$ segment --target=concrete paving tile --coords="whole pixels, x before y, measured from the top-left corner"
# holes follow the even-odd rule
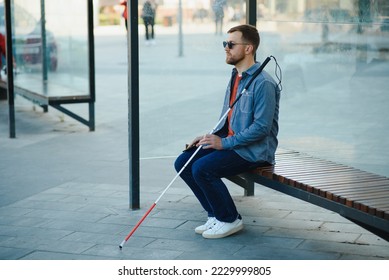
[[[56,219],[66,221],[64,220],[73,221],[96,222],[110,215],[108,214],[80,212],[69,211],[45,210],[34,210],[24,215],[27,217],[39,217],[46,220],[52,220]]]
[[[53,241],[43,242],[37,246],[36,247],[37,250],[54,252],[65,253],[80,254],[85,251],[94,246],[95,244],[96,243],[84,242],[77,242],[60,240],[58,241]]]
[[[189,230],[181,229],[160,228],[152,227],[144,227],[140,226],[134,234],[133,236],[143,237],[147,237],[157,239],[166,239],[185,240],[192,241],[198,239],[202,239],[202,237],[196,234],[195,233],[193,229]],[[126,231],[121,233],[124,237],[125,236],[129,233],[132,228],[130,228]]]
[[[141,225],[144,227],[168,228],[176,228],[186,222],[186,220],[180,219],[155,218],[155,217],[149,215],[142,223]],[[144,215],[145,213],[141,216],[128,216],[130,217],[125,216],[111,215],[99,221],[99,224],[107,224],[105,225],[111,224],[122,225],[130,227],[136,225],[139,221]]]
[[[94,204],[102,206],[112,205],[113,206],[114,205],[118,207],[127,207],[128,203],[128,202],[124,197],[120,199],[118,197],[108,196],[96,196],[84,195],[80,195],[74,194],[76,195],[68,195],[65,197],[60,201],[61,203],[78,204],[84,206],[87,204]],[[110,193],[114,195],[114,192]]]
[[[169,219],[159,218],[149,217],[151,218],[147,218],[142,224],[142,226],[146,227],[163,228],[169,228],[173,229],[178,228],[178,227],[186,222],[186,220],[178,219]]]
[[[317,260],[336,260],[340,258],[340,254],[336,253],[317,251],[313,251],[297,249],[293,249],[277,248],[258,245],[255,244],[251,246],[246,246],[233,255],[239,258],[244,257],[248,259],[257,260]]]
[[[381,258],[372,256],[368,255],[370,256],[355,255],[351,254],[342,254],[342,256],[338,259],[341,260],[385,260],[385,258]]]
[[[362,234],[356,241],[356,243],[364,244],[368,244],[380,246],[388,246],[389,242],[373,234],[369,233],[365,234]]]
[[[326,252],[333,252],[338,253],[341,255],[343,254],[367,256],[381,258],[389,259],[389,246],[363,245],[357,243],[337,242],[324,241],[314,240],[307,240],[299,246],[299,249]]]
[[[172,209],[165,209],[161,208],[163,209],[156,209],[154,215],[151,216],[154,218],[172,218],[182,220],[197,220],[201,223],[206,221],[206,216],[204,211],[199,212],[187,210],[183,210],[179,211]]]
[[[321,227],[322,230],[333,232],[345,232],[361,234],[367,234],[370,232],[363,228],[353,223],[348,223],[350,222],[344,223],[338,223],[328,222],[324,222],[322,226]]]
[[[41,201],[58,201],[62,200],[68,196],[67,194],[60,194],[46,193],[42,192],[38,194],[36,194],[27,198],[26,199],[26,200]]]
[[[38,251],[34,251],[30,253],[25,255],[25,256],[19,259],[24,260],[101,260],[116,259],[107,256],[103,256],[83,255],[78,254],[60,253],[56,252]]]
[[[6,206],[0,208],[0,216],[22,216],[30,212],[34,211],[34,209],[25,208],[21,208],[15,207]]]
[[[246,256],[234,255],[225,254],[224,252],[220,252],[213,250],[205,250],[207,251],[186,252],[183,253],[178,257],[175,259],[182,260],[248,260],[252,258],[250,258]]]
[[[84,194],[79,191],[85,192],[90,191],[88,192],[94,191],[94,195],[99,195],[100,193],[122,191],[127,191],[128,193],[128,185],[110,184],[105,183],[105,184],[92,183],[86,182],[73,181],[71,182],[66,182],[48,190],[44,192],[47,193],[54,193],[73,194],[77,193],[78,194]]]
[[[190,252],[198,252],[210,250],[212,251],[216,251],[219,253],[223,253],[227,255],[232,255],[243,247],[242,245],[234,243],[225,239],[213,240],[207,240],[201,237],[202,238],[195,238],[198,240],[188,241],[190,240],[162,239],[158,239],[144,247],[150,249],[170,250],[172,249],[181,251]]]
[[[198,201],[196,199],[192,199],[192,202],[190,203],[187,201],[182,200],[178,202],[169,202],[162,200],[158,203],[157,207],[159,208],[166,209],[178,209],[186,211],[190,211],[199,212],[201,211],[205,213]],[[206,216],[207,216],[207,214],[203,214]]]
[[[50,195],[54,196],[56,195],[60,196],[60,195],[64,196],[62,198],[69,196],[75,196],[73,195],[82,196],[88,196],[95,197],[95,196],[99,197],[104,196],[108,196],[116,192],[115,190],[101,190],[97,191],[91,188],[91,189],[87,188],[87,189],[83,188],[81,185],[78,189],[70,187],[58,187],[52,188],[41,193],[40,195]]]
[[[330,212],[330,211],[319,207],[297,199],[295,199],[287,203],[283,202],[282,203],[275,201],[270,200],[261,202],[261,207],[264,208],[276,209],[293,211],[310,212],[317,212],[321,213],[326,212]],[[293,196],[289,198],[293,199]]]
[[[60,210],[64,210],[73,211],[78,209],[84,206],[83,204],[79,203],[67,203],[56,201],[37,201],[25,199],[20,201],[16,202],[11,205],[13,207],[23,208],[34,209],[39,209]]]
[[[292,238],[312,240],[327,240],[337,242],[355,242],[359,238],[360,234],[350,233],[335,232],[331,232],[319,230],[290,229],[280,228],[272,228],[264,234],[267,236],[275,236]]]
[[[78,190],[81,188],[94,188],[92,187],[96,185],[95,184],[87,182],[69,181],[67,181],[45,191],[47,193],[61,193],[66,190],[63,189],[73,189],[73,191],[74,193],[74,190]]]
[[[85,242],[90,243],[108,245],[118,246],[124,239],[129,233],[116,235],[108,234],[88,233],[82,232],[75,232],[71,234],[62,238],[60,241],[64,240],[65,241]],[[128,240],[131,240],[131,246],[136,247],[143,247],[156,239],[153,238],[141,237],[134,235]]]
[[[72,253],[79,254],[95,245],[95,243],[89,242],[67,241],[62,239],[60,240],[46,239],[35,236],[36,237],[19,237],[11,239],[5,242],[1,242],[0,246],[11,248],[29,249],[33,250],[35,249],[45,251],[59,252],[66,253]]]
[[[200,218],[196,220],[189,220],[184,223],[177,228],[177,229],[181,230],[185,230],[194,232],[194,230],[196,227],[205,223],[205,219],[204,218],[202,219]]]
[[[22,258],[32,252],[32,250],[26,249],[14,248],[0,247],[0,259],[3,260],[17,260]]]
[[[301,220],[294,220],[285,218],[285,219],[272,218],[262,217],[246,217],[245,222],[245,223],[250,224],[263,226],[275,228],[279,228],[307,230],[315,230],[320,229],[320,228],[323,223],[324,222],[319,221]]]
[[[126,227],[119,225],[111,225],[107,226],[107,224],[103,224],[87,222],[72,221],[54,220],[45,225],[45,229],[50,229],[65,230],[73,232],[77,231],[84,232],[98,233],[115,234],[122,232]]]
[[[252,206],[250,207],[245,205],[243,206],[238,204],[237,207],[239,211],[240,214],[244,216],[262,217],[273,218],[277,218],[281,219],[287,217],[290,213],[292,211],[286,210],[271,209],[265,208],[260,208],[257,206]]]
[[[302,219],[316,221],[322,221],[338,223],[345,223],[343,224],[349,223],[353,223],[338,214],[330,211],[322,212],[317,212],[297,211],[290,211],[289,215],[285,218],[292,219]]]
[[[9,242],[7,241],[11,240],[15,238],[11,236],[1,235],[0,236],[0,244],[3,242]]]
[[[73,232],[74,231],[68,230],[56,229],[42,228],[24,227],[18,226],[14,226],[6,225],[8,226],[0,225],[0,230],[1,234],[5,236],[20,237],[24,237],[28,236],[32,237],[39,236],[40,238],[47,239],[52,239],[57,240]]]
[[[37,227],[44,226],[47,222],[48,224],[48,220],[40,217],[36,217],[22,216],[18,217],[8,216],[0,216],[0,224],[7,225],[17,226],[30,227]]]
[[[266,228],[259,227],[253,226],[245,226],[244,231],[240,234],[235,236],[231,241],[231,242],[246,246],[262,246],[279,248],[292,249],[296,248],[305,240],[303,239],[295,238],[279,237],[265,236]]]
[[[172,185],[168,190],[169,193],[171,194],[180,195],[184,196],[193,195],[193,192],[188,187],[184,186],[174,186]]]
[[[120,207],[116,205],[114,206],[89,203],[87,204],[86,204],[82,207],[76,210],[75,213],[89,213],[104,214],[111,215],[109,214],[116,215],[127,215],[138,212],[140,211],[132,211],[128,209],[128,204],[127,207]]]
[[[170,260],[175,259],[182,254],[182,251],[175,250],[175,248],[171,248],[170,250],[166,250],[142,248],[131,247],[126,244],[121,251],[118,246],[101,245],[97,245],[90,249],[84,252],[83,254],[88,255],[96,256],[107,257],[118,259],[123,259],[146,260]]]

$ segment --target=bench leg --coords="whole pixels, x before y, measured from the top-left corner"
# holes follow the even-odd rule
[[[252,181],[246,181],[245,186],[243,186],[244,190],[244,195],[247,196],[254,196],[254,182]]]
[[[244,188],[244,196],[254,196],[254,181],[249,180],[239,175],[238,175],[225,178],[233,182],[243,188]]]

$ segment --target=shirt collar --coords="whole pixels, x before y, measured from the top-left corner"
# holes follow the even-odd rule
[[[254,74],[259,67],[260,67],[261,63],[257,62],[248,69],[242,73],[242,77],[243,79],[246,75],[250,75],[250,76]],[[238,72],[236,68],[234,67],[232,70],[232,76],[234,77]]]

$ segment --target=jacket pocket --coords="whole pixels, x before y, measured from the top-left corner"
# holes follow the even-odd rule
[[[253,96],[251,91],[246,91],[241,97],[239,101],[240,110],[244,113],[251,113],[253,110]]]

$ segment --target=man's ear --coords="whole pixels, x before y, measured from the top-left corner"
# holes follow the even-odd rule
[[[245,50],[246,54],[252,53],[253,51],[253,45],[246,45],[246,46]]]

